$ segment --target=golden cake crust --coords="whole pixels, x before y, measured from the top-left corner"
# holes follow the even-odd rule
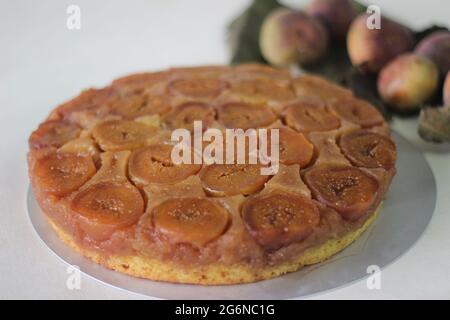
[[[379,213],[380,208],[373,213],[361,227],[338,238],[331,239],[320,245],[308,249],[291,261],[274,266],[267,266],[260,268],[253,268],[247,264],[227,265],[213,263],[206,266],[195,266],[183,267],[156,259],[143,258],[136,255],[123,256],[119,255],[113,255],[106,258],[97,252],[80,247],[74,240],[72,236],[66,232],[49,218],[49,223],[61,239],[70,247],[91,260],[107,268],[127,274],[135,277],[176,283],[210,285],[225,285],[249,283],[270,279],[298,270],[305,266],[323,262],[344,249],[360,237],[363,232],[367,230],[376,219]]]
[[[175,68],[159,72],[135,74],[115,80],[111,85],[101,89],[90,89],[54,109],[46,120],[30,135],[29,174],[34,194],[54,230],[65,243],[93,261],[108,268],[134,276],[161,281],[210,285],[246,283],[272,278],[327,259],[343,249],[360,236],[376,218],[382,200],[395,173],[396,147],[390,136],[389,128],[380,113],[368,103],[355,97],[350,91],[316,76],[306,75],[294,78],[285,70],[257,65],[241,65],[234,67],[216,66]],[[261,176],[262,164],[173,164],[171,157],[173,130],[182,128],[192,132],[194,120],[201,120],[205,130],[211,128],[224,132],[228,129],[280,129],[280,162],[278,171],[268,176]]]

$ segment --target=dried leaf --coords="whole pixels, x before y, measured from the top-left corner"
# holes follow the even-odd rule
[[[450,142],[450,105],[445,107],[435,108],[426,108],[421,111],[419,121],[419,127],[418,131],[420,136],[426,141],[442,143],[440,142]]]

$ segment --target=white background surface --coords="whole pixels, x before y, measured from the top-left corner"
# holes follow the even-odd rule
[[[81,290],[66,289],[67,265],[47,249],[34,232],[28,220],[26,208],[26,194],[28,186],[26,159],[28,135],[46,116],[52,108],[88,87],[105,85],[115,77],[136,71],[159,69],[175,65],[227,63],[230,57],[226,45],[225,29],[227,22],[244,8],[248,2],[244,0],[171,0],[109,1],[78,0],[14,1],[0,0],[0,298],[46,298],[69,299],[105,298],[120,299],[145,297],[112,288],[88,277],[82,276]],[[425,153],[436,177],[438,190],[436,209],[431,223],[418,243],[396,262],[382,271],[382,290],[368,290],[364,281],[315,297],[322,299],[356,299],[367,298],[380,299],[403,298],[450,298],[450,145],[433,146],[422,143],[416,133],[416,121],[395,119],[392,126]],[[384,12],[418,28],[436,22],[450,26],[450,1],[440,0],[414,1],[369,1],[379,5]],[[66,27],[66,9],[69,4],[78,4],[81,9],[81,31],[69,31]],[[307,2],[290,0],[297,5]]]

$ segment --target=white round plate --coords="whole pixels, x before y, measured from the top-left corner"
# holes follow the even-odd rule
[[[368,276],[368,267],[374,265],[382,268],[391,263],[404,253],[418,240],[432,217],[436,200],[436,185],[431,169],[421,152],[398,134],[394,134],[398,149],[397,173],[387,195],[379,217],[367,231],[349,247],[325,262],[304,268],[297,272],[291,273],[275,279],[249,284],[221,286],[209,286],[187,285],[158,282],[136,278],[104,268],[83,257],[68,247],[58,238],[49,225],[45,216],[39,207],[30,188],[28,195],[28,210],[31,222],[39,236],[54,253],[69,264],[79,266],[82,272],[109,285],[134,292],[158,298],[179,299],[280,299],[302,297],[337,288]]]

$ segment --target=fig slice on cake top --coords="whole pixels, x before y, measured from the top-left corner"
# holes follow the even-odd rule
[[[231,102],[221,106],[219,109],[218,119],[226,128],[236,128],[245,130],[247,129],[267,126],[274,122],[277,118],[274,112],[270,108],[263,104],[255,104],[240,102]]]
[[[116,151],[139,148],[148,144],[155,134],[155,129],[142,123],[134,121],[118,120],[111,120],[113,121],[108,121],[98,124],[93,130],[93,136],[102,149],[106,151]]]
[[[324,166],[322,167],[317,167],[307,171],[304,175],[305,182],[309,186],[314,198],[338,211],[344,219],[354,221],[366,214],[376,199],[379,187],[378,182],[373,178],[358,168],[347,166]]]
[[[257,196],[248,200],[243,204],[242,211],[242,217],[249,232],[258,243],[266,249],[270,251],[275,250],[293,243],[301,241],[313,233],[314,229],[318,224],[320,220],[320,216],[318,208],[310,199],[300,195],[285,193],[278,193],[276,192],[265,195]]]
[[[199,171],[202,165],[194,164],[174,164],[171,159],[172,145],[161,145],[153,145],[136,150],[132,154],[129,160],[128,166],[128,170],[130,177],[135,184],[142,186],[151,183],[174,183],[183,180]]]
[[[334,111],[341,117],[347,121],[359,125],[364,128],[366,128],[382,124],[384,120],[383,117],[379,111],[369,103],[363,100],[354,98],[351,99],[347,98],[334,101],[331,106]]]
[[[262,189],[269,176],[261,174],[261,165],[255,164],[213,164],[204,168],[200,175],[204,189],[209,194],[213,196],[228,196],[240,194],[247,195]]]
[[[392,169],[395,165],[396,159],[396,147],[392,140],[379,134],[361,130],[357,130],[344,134],[339,140],[339,144],[345,156],[355,165],[360,167]]]
[[[139,190],[128,181],[126,170],[127,162],[131,151],[121,151],[119,152],[106,152],[101,155],[101,166],[99,170],[74,196],[71,200],[71,209],[84,233],[94,240],[99,241],[107,240],[117,230],[125,228],[135,224],[144,211],[144,200]]]
[[[67,121],[57,120],[52,120],[43,123],[32,133],[29,139],[29,144],[31,148],[37,149],[47,147],[59,147],[71,140],[76,138],[81,134],[81,130],[78,126]]]
[[[138,189],[130,184],[121,183],[112,181],[106,181],[93,184],[79,192],[73,199],[71,203],[71,209],[76,213],[81,229],[93,239],[99,241],[108,239],[114,231],[130,226],[135,223],[144,212],[144,201]]]
[[[178,106],[163,119],[166,125],[172,129],[186,129],[193,132],[194,126],[194,121],[202,121],[203,129],[207,129],[210,124],[214,121],[215,117],[215,110],[211,107],[205,104],[197,102],[189,102]]]
[[[229,221],[229,213],[224,207],[208,199],[202,198],[177,198],[167,200],[156,206],[151,212],[155,228],[173,242],[180,243],[187,243],[197,247],[201,247],[220,236],[225,230]]]
[[[241,80],[231,85],[230,91],[246,97],[268,99],[268,100],[287,101],[296,97],[290,85],[282,82],[283,81],[276,81],[272,79],[260,79],[251,81],[249,80]]]
[[[171,110],[170,101],[166,96],[160,95],[154,95],[144,94],[139,92],[120,98],[111,103],[111,108],[113,112],[119,114],[125,119],[134,119],[138,117],[149,115],[158,114],[164,114]]]
[[[299,102],[289,105],[284,111],[284,118],[287,125],[292,128],[300,132],[307,133],[315,131],[328,131],[340,128],[340,120],[325,107],[314,103],[304,102]]]
[[[225,81],[219,79],[209,78],[193,78],[191,79],[180,79],[172,81],[168,86],[170,91],[175,94],[179,94],[194,98],[211,97],[215,97],[219,95],[228,85]]]
[[[55,152],[37,160],[33,170],[36,181],[42,186],[42,189],[45,193],[57,196],[65,196],[76,190],[89,180],[96,173],[96,168],[92,159],[92,157],[68,153],[57,153]]]
[[[295,131],[289,128],[279,128],[279,162],[283,164],[288,165],[298,164],[302,167],[306,167],[312,159],[314,152],[314,147],[312,143],[307,140],[303,134]],[[270,143],[267,145],[270,146]]]

